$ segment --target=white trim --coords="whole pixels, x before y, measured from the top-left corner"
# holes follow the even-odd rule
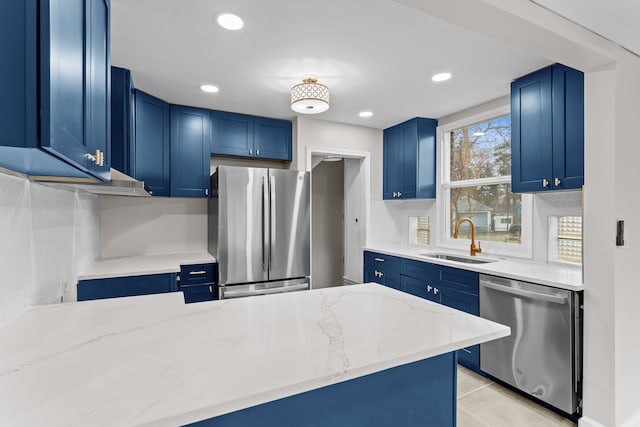
[[[371,182],[370,153],[365,151],[361,151],[345,150],[336,148],[315,146],[306,146],[305,171],[311,171],[313,166],[312,156],[338,156],[351,159],[361,159],[362,163],[360,167],[360,174],[364,173],[364,186],[361,196],[361,204],[364,208],[364,237],[361,242],[361,250],[368,245],[371,228],[370,220]],[[311,260],[313,263],[313,243],[311,239],[311,245],[310,252]],[[363,257],[358,258],[362,264]],[[312,201],[311,201],[310,209],[312,213]],[[360,265],[360,271],[363,270],[362,265]],[[313,221],[313,217],[310,219]]]
[[[578,421],[578,427],[606,427],[605,425],[601,424],[594,420],[587,417],[581,417]]]
[[[436,227],[435,234],[437,247],[465,250],[469,247],[468,240],[458,240],[449,237],[447,231],[448,203],[445,197],[448,189],[480,184],[491,185],[506,183],[511,184],[511,177],[497,177],[450,182],[448,178],[449,172],[449,163],[446,157],[445,140],[445,134],[453,130],[510,114],[510,104],[495,108],[440,126],[435,130],[438,137],[436,149],[438,170],[436,184]],[[484,253],[525,258],[533,258],[533,197],[528,194],[521,194],[522,206],[522,225],[521,244],[517,245],[505,243],[483,241],[482,246]]]

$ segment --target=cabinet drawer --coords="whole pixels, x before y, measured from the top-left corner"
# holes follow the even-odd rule
[[[419,279],[414,278],[402,275],[401,278],[401,286],[403,291],[410,294],[432,301],[436,302],[440,302],[440,293],[438,289],[434,287],[425,280]]]
[[[160,274],[99,279],[83,280],[78,282],[77,287],[77,297],[78,301],[82,301],[111,298],[143,295],[172,292],[178,291],[175,272],[174,273]]]
[[[464,292],[476,295],[479,293],[479,273],[440,265],[434,265],[434,284],[444,286]]]
[[[445,286],[439,286],[440,294],[440,301],[443,305],[474,315],[479,316],[479,296],[449,288]]]
[[[374,268],[388,273],[395,272],[400,273],[400,258],[388,255],[381,254],[372,252],[365,252],[364,259],[365,265],[369,266]]]
[[[414,260],[406,259],[402,259],[401,266],[401,274],[407,276],[425,280],[432,280],[433,264],[428,263]]]
[[[209,301],[216,299],[216,285],[213,283],[207,283],[203,284],[191,285],[185,286],[181,286],[180,289],[183,293],[185,304],[198,302]]]
[[[480,350],[479,345],[475,345],[470,347],[464,348],[457,351],[458,361],[460,364],[470,369],[477,371],[480,369],[480,364],[479,354]]]
[[[206,264],[202,264],[180,265],[180,281],[181,287],[188,285],[209,283],[216,282],[215,277],[215,264],[211,263]]]

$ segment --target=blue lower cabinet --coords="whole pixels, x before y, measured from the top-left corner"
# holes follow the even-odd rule
[[[441,301],[441,295],[438,289],[432,285],[426,280],[421,279],[401,275],[402,290],[410,294],[435,302],[440,303]]]
[[[213,300],[218,298],[217,280],[217,264],[213,263],[206,263],[202,264],[180,265],[179,290],[183,292],[185,303],[191,303],[208,301]]]
[[[241,427],[294,426],[317,427],[411,427],[415,426],[454,427],[456,423],[456,353],[447,353],[442,355],[392,368],[335,384],[194,423],[189,426]]]
[[[464,348],[456,352],[458,357],[458,363],[468,368],[477,372],[480,371],[480,345],[475,345],[470,347]]]
[[[178,291],[177,278],[177,273],[160,274],[99,279],[83,280],[79,281],[77,285],[77,297],[78,301],[82,301],[111,298],[174,292]]]
[[[204,283],[206,284],[201,284],[184,286],[180,285],[180,290],[183,294],[185,303],[193,303],[200,302],[209,301],[217,299],[217,285],[214,283]]]

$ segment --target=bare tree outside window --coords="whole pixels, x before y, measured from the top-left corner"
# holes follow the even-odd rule
[[[449,232],[452,237],[455,222],[461,218],[471,218],[475,224],[478,239],[520,244],[521,238],[522,204],[520,195],[511,193],[510,177],[511,173],[511,129],[510,116],[508,115],[452,130],[448,133],[449,169],[449,183],[445,185],[445,192],[449,202]],[[466,222],[459,228],[462,237],[470,234],[470,226]]]

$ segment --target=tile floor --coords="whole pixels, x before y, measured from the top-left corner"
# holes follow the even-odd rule
[[[457,427],[569,427],[576,426],[576,424],[536,404],[504,387],[476,374],[468,369],[458,366]]]

